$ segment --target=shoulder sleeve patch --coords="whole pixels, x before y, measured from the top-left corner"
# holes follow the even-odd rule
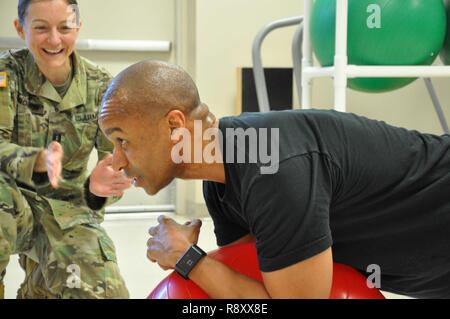
[[[7,72],[0,72],[0,88],[6,88],[8,83],[7,82]]]

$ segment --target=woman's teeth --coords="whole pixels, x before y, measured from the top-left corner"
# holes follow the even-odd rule
[[[64,49],[57,50],[43,49],[46,53],[51,54],[57,54],[62,53]]]

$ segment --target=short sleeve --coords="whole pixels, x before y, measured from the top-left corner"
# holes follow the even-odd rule
[[[329,159],[322,155],[315,153],[290,158],[280,163],[278,172],[272,175],[261,175],[257,177],[250,187],[244,206],[245,212],[249,219],[252,232],[257,240],[257,247],[260,269],[265,272],[278,270],[302,261],[322,252],[331,246],[332,240],[329,222],[329,211],[332,195],[332,184]]]
[[[226,206],[226,204],[220,201],[218,190],[218,184],[213,182],[203,181],[203,192],[208,211],[214,223],[214,231],[216,236],[217,246],[223,246],[229,244],[249,234],[249,229],[244,223],[237,220],[237,214],[233,213],[231,208]]]

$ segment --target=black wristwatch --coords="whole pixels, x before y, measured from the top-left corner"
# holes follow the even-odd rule
[[[196,245],[194,244],[186,251],[182,257],[177,261],[175,269],[177,273],[187,280],[189,279],[188,276],[191,271],[195,266],[206,254],[203,250]]]

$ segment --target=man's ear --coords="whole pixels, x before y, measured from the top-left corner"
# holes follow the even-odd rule
[[[186,118],[183,112],[179,110],[171,110],[166,116],[167,123],[169,127],[172,141],[176,142],[180,139],[182,135],[182,131],[186,130]]]
[[[22,40],[25,40],[25,36],[24,32],[23,27],[18,19],[15,19],[14,22],[14,26],[16,30],[17,33]]]

